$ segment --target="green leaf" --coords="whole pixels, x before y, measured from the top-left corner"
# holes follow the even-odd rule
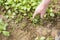
[[[3,20],[0,24],[0,30],[6,30],[6,28],[8,24],[3,22]]]
[[[3,28],[3,30],[6,30],[6,28],[8,25],[6,22]]]
[[[11,14],[11,10],[8,10],[8,14]]]
[[[5,28],[4,25],[0,25],[0,30],[6,30],[6,26]]]
[[[50,12],[53,12],[53,10],[54,9],[50,8]]]
[[[43,16],[46,17],[48,15],[46,14]]]
[[[55,16],[54,13],[50,13],[50,16],[54,17]]]
[[[3,24],[2,26],[0,23],[0,30],[4,30]]]
[[[1,24],[2,20],[0,17],[0,22]]]
[[[9,16],[7,15],[4,16],[7,18],[9,18]]]
[[[53,38],[51,37],[47,37],[47,39],[45,40],[53,40]]]
[[[40,40],[45,40],[45,37],[41,37]]]
[[[34,18],[33,23],[37,23],[38,21],[39,20],[35,19]]]
[[[4,7],[7,9],[9,9],[9,7],[7,6]]]
[[[10,33],[8,31],[4,31],[2,32],[4,36],[10,36]]]

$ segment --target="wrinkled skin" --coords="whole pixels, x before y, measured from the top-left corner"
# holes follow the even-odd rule
[[[33,15],[33,19],[37,14],[40,14],[40,17],[43,18],[43,17],[46,12],[46,10],[50,2],[50,0],[42,0],[42,1],[37,7]]]

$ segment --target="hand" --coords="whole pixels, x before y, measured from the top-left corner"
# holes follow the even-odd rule
[[[40,14],[40,17],[43,18],[43,17],[46,12],[46,10],[50,1],[51,0],[45,0],[47,1],[43,0],[40,5],[38,5],[33,15],[33,19],[37,14]]]
[[[33,15],[33,19],[37,14],[40,14],[40,16],[42,19],[46,11],[46,7],[47,8],[44,4],[40,4],[40,6],[39,4],[35,11]]]

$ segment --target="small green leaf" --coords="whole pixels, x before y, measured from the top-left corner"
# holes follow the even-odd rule
[[[3,31],[3,35],[6,36],[10,36],[9,32],[7,31]]]
[[[2,19],[0,19],[0,24],[2,21]]]
[[[0,24],[0,30],[4,30],[4,26]]]
[[[7,18],[9,18],[9,16],[7,15],[4,16]]]
[[[8,13],[11,14],[11,10],[8,10]]]
[[[41,37],[40,40],[45,40],[45,37]]]
[[[53,10],[54,9],[50,8],[50,12],[53,12]]]
[[[50,13],[50,16],[54,17],[55,16],[54,13]]]
[[[51,37],[47,37],[47,39],[45,40],[53,40],[53,38]]]
[[[6,30],[6,28],[8,25],[6,22],[3,28],[3,30]]]
[[[46,14],[43,16],[46,17],[48,15]]]
[[[34,18],[33,23],[37,23],[37,21],[39,20],[35,19]]]

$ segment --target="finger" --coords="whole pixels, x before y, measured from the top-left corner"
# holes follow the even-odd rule
[[[43,16],[44,15],[40,14],[40,17],[43,18]]]
[[[43,18],[45,13],[46,12],[44,12],[40,14],[40,17]]]
[[[34,12],[33,17],[34,18],[37,14],[37,12]]]

